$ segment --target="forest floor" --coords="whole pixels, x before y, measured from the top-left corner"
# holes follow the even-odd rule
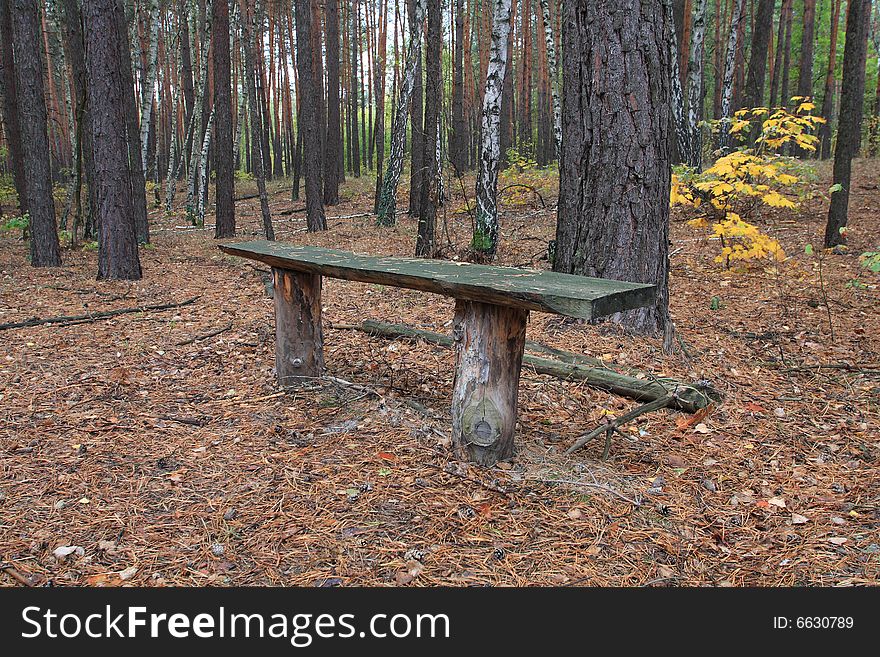
[[[433,345],[372,337],[332,326],[371,318],[449,333],[454,302],[421,292],[327,279],[324,287],[326,362],[330,375],[358,385],[321,381],[287,393],[275,387],[273,307],[259,272],[248,262],[220,254],[211,229],[187,229],[181,213],[151,212],[152,244],[140,251],[144,277],[140,282],[96,282],[97,252],[88,248],[67,249],[60,269],[32,269],[19,234],[0,234],[0,323],[197,299],[177,309],[130,314],[79,325],[20,328],[0,332],[0,584],[107,585],[597,585],[620,586],[864,585],[880,583],[880,278],[859,268],[858,253],[876,248],[880,231],[880,165],[865,160],[856,162],[848,253],[821,256],[805,254],[805,244],[820,244],[828,201],[818,198],[799,210],[765,218],[764,228],[780,240],[790,258],[778,268],[762,264],[730,272],[713,261],[719,245],[672,213],[671,310],[686,351],[666,357],[658,339],[629,337],[609,323],[590,325],[532,312],[527,338],[661,376],[711,381],[726,397],[703,418],[663,409],[624,426],[605,462],[598,441],[567,457],[564,452],[579,436],[637,403],[583,386],[523,370],[515,460],[487,470],[456,461],[449,446],[453,353]],[[278,239],[369,253],[411,255],[417,224],[404,215],[394,229],[378,229],[368,212],[373,179],[367,176],[345,184],[343,204],[328,209],[328,232],[306,234],[303,213],[277,214],[303,205],[290,200],[287,182],[269,184]],[[547,268],[546,246],[554,231],[555,174],[534,175],[548,208],[520,187],[506,192],[499,264]],[[446,257],[464,257],[471,225],[457,194],[440,218]],[[259,236],[258,202],[238,202],[239,238]]]

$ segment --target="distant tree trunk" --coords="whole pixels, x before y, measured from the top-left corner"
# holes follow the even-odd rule
[[[407,117],[409,110],[421,47],[421,30],[411,32],[407,56],[391,130],[391,146],[377,214],[377,224],[384,226],[394,226],[396,219],[396,197],[403,161]],[[425,0],[414,0],[414,23],[421,25],[425,11]]]
[[[350,155],[352,162],[352,172],[355,177],[360,177],[360,140],[358,120],[359,110],[358,96],[359,92],[358,77],[359,37],[357,29],[357,13],[353,4],[349,8],[349,49],[350,53],[349,92],[349,107]]]
[[[432,257],[435,252],[435,229],[438,200],[440,126],[439,122],[442,93],[441,48],[442,42],[442,13],[441,0],[427,0],[427,29],[425,62],[426,74],[425,90],[427,99],[437,99],[437,102],[425,102],[424,141],[425,170],[423,178],[415,255],[419,256]]]
[[[377,60],[377,73],[374,78],[375,92],[377,100],[376,125],[374,133],[376,153],[376,183],[374,197],[374,213],[378,211],[379,202],[382,186],[385,149],[385,114],[386,66],[388,11],[388,0],[383,0],[380,4],[381,11],[380,26],[380,33]]]
[[[313,53],[314,30],[311,0],[296,0],[295,7],[296,19],[297,63],[301,96],[300,105],[300,119],[302,123],[303,163],[305,178],[306,212],[307,227],[309,231],[327,230],[324,211],[322,189],[322,123],[320,114],[323,94],[320,88],[321,80],[315,79],[313,57],[320,57],[320,53]]]
[[[414,78],[410,115],[411,135],[411,166],[409,203],[408,210],[410,216],[419,218],[423,175],[425,160],[423,124],[423,98],[424,94],[423,85],[422,43],[423,21],[415,19],[415,0],[406,0],[408,13],[410,21],[410,43],[415,45],[417,52],[416,68]]]
[[[327,130],[324,159],[325,163],[323,185],[324,201],[325,205],[336,205],[339,201],[339,174],[341,169],[339,144],[341,140],[340,97],[340,84],[339,73],[340,61],[339,38],[339,0],[327,0],[325,8],[326,16],[327,100]]]
[[[476,187],[476,215],[472,243],[472,248],[478,258],[484,260],[492,260],[497,250],[499,226],[497,206],[497,183],[500,154],[500,125],[502,89],[508,61],[507,39],[510,28],[511,0],[492,0],[493,7],[492,38],[485,84],[481,121],[481,155]]]
[[[250,146],[252,170],[257,184],[260,201],[262,223],[265,237],[271,241],[275,239],[274,230],[271,217],[265,183],[265,164],[261,145],[262,119],[259,102],[257,96],[255,61],[255,48],[257,40],[254,33],[255,29],[255,18],[256,10],[252,8],[245,9],[245,5],[242,5],[241,22],[243,32],[242,36],[245,58],[243,76],[246,80],[246,87],[248,110],[250,121]]]
[[[215,130],[214,151],[216,173],[215,206],[216,215],[215,228],[215,239],[234,237],[236,232],[234,200],[234,172],[231,80],[229,40],[229,0],[213,0],[213,24],[215,37],[213,55],[214,113]]]
[[[29,227],[31,264],[36,267],[61,266],[61,261],[54,206],[47,128],[47,117],[40,50],[41,39],[40,6],[31,0],[14,0],[11,9],[12,34],[4,33],[4,40],[11,36],[13,43],[17,115],[21,138],[23,172],[26,179],[25,190],[25,202],[30,218]]]
[[[466,45],[464,41],[464,23],[465,5],[464,0],[454,0],[455,21],[454,40],[455,49],[453,55],[453,83],[451,107],[452,113],[452,137],[450,141],[449,158],[456,172],[463,172],[467,167],[467,153],[466,128],[464,114],[464,81],[463,56]]]
[[[632,330],[650,334],[669,333],[668,292],[668,245],[670,180],[669,135],[670,72],[668,24],[661,1],[621,0],[611,5],[597,0],[567,0],[563,5],[563,143],[554,271],[590,276],[655,284],[659,288],[654,305],[616,315],[614,319]]]
[[[783,60],[785,53],[786,18],[791,8],[792,0],[782,0],[777,30],[776,46],[770,84],[770,106],[776,106],[785,104],[785,101],[780,96],[780,81],[782,76],[783,64]]]
[[[770,39],[772,31],[775,0],[758,0],[754,29],[752,36],[751,52],[744,96],[744,104],[748,107],[758,107],[763,105],[764,91]]]
[[[690,132],[685,114],[684,101],[684,96],[679,68],[679,45],[676,40],[676,32],[671,29],[667,31],[668,39],[669,61],[671,69],[671,82],[670,99],[672,126],[675,136],[671,153],[671,161],[679,163],[686,162],[690,151]],[[661,0],[663,4],[667,23],[671,26],[675,26],[672,0]]]
[[[208,98],[208,60],[212,13],[207,13],[203,31],[204,40],[199,51],[199,65],[198,84],[196,88],[193,113],[193,127],[190,144],[187,192],[187,215],[194,226],[198,223],[198,198],[200,194],[198,186],[199,176],[199,165],[204,136],[207,126],[207,118],[205,114],[206,102]],[[213,0],[207,0],[208,4]]]
[[[502,95],[500,107],[501,113],[499,125],[500,155],[499,166],[502,170],[507,167],[507,155],[514,142],[516,125],[515,118],[516,114],[514,104],[513,66],[511,62],[510,69],[511,74],[505,76],[502,88]],[[514,51],[514,36],[516,21],[517,4],[516,0],[511,1],[511,28],[508,33],[507,52],[511,54],[511,59]],[[528,27],[528,18],[524,16],[524,25]]]
[[[142,277],[137,245],[137,230],[133,207],[131,179],[132,154],[127,133],[126,109],[125,68],[130,73],[131,60],[125,48],[127,36],[120,31],[126,27],[122,6],[114,0],[83,0],[83,16],[90,126],[95,167],[96,205],[93,209],[99,229],[99,248],[98,279],[116,279],[137,280]],[[136,151],[134,160],[140,162],[140,152]]]
[[[9,0],[0,0],[0,31],[3,35],[0,45],[0,66],[2,70],[0,77],[0,96],[4,121],[5,134],[9,149],[10,159],[15,187],[17,192],[19,211],[23,214],[27,212],[26,174],[24,168],[20,127],[19,125],[12,38],[12,14]]]
[[[688,127],[690,132],[689,147],[689,152],[686,158],[687,165],[700,171],[702,167],[702,132],[699,124],[702,118],[703,100],[703,57],[707,0],[697,0],[698,4],[693,19],[687,71],[688,79]]]
[[[546,42],[547,62],[548,73],[550,77],[550,88],[552,96],[554,148],[555,157],[559,159],[561,152],[562,133],[561,114],[557,75],[557,58],[552,23],[549,6],[549,0],[540,0]]]
[[[719,147],[723,154],[730,149],[731,139],[729,132],[732,114],[733,81],[739,31],[740,24],[743,18],[745,0],[733,0],[734,5],[726,53],[721,105],[721,119],[722,123],[719,133]]]
[[[790,71],[791,49],[791,36],[792,30],[793,8],[792,0],[788,0],[788,4],[784,19],[785,29],[785,34],[783,48],[782,69],[780,87],[780,97],[779,102],[780,106],[787,107],[790,102]]]
[[[836,56],[839,27],[839,17],[843,0],[831,0],[832,4],[828,66],[826,72],[821,112],[821,116],[826,119],[825,123],[820,125],[818,133],[820,140],[819,156],[823,159],[828,159],[831,155],[833,107],[836,63]]]
[[[722,20],[722,0],[714,0],[714,74],[713,117],[716,121],[721,118],[721,100],[723,81],[723,63],[722,32],[721,28]]]
[[[92,153],[91,130],[89,126],[86,80],[85,55],[81,13],[78,0],[62,0],[60,6],[62,14],[63,38],[67,61],[69,61],[74,92],[74,113],[79,167],[77,185],[81,186],[84,177],[87,184],[89,213],[83,227],[83,237],[92,237],[95,233],[94,208],[95,204],[94,193],[95,186]],[[77,215],[74,220],[73,232],[76,236],[80,211],[80,200],[81,190],[77,189],[76,195],[77,203]]]
[[[816,15],[816,0],[804,0],[803,19],[803,28],[801,46],[797,95],[804,97],[813,97],[813,65]]]
[[[833,183],[840,188],[832,193],[824,240],[826,249],[846,242],[845,229],[848,219],[848,206],[851,182],[851,161],[858,152],[860,145],[865,82],[865,74],[867,47],[867,36],[870,23],[871,0],[848,0],[841,97],[837,142],[834,156]]]
[[[532,108],[532,46],[530,21],[531,13],[530,0],[523,0],[522,15],[524,20],[522,34],[522,50],[520,60],[520,93],[518,99],[518,135],[520,147],[524,153],[533,153]],[[491,67],[492,56],[490,52],[489,58]],[[514,66],[510,66],[512,75]]]
[[[118,56],[120,60],[120,70],[122,77],[122,100],[124,104],[126,136],[129,151],[131,183],[131,197],[138,243],[144,244],[149,243],[149,229],[146,210],[145,173],[142,165],[142,151],[140,143],[140,128],[131,63],[131,51],[124,8],[120,7],[115,13],[119,24],[118,29],[120,50]],[[117,0],[121,6],[123,0]]]
[[[143,171],[147,172],[148,152],[148,147],[151,124],[153,99],[157,68],[158,44],[159,46],[158,32],[160,16],[158,0],[149,0],[146,10],[150,22],[149,41],[147,52],[147,63],[142,81],[141,98],[140,140],[141,146],[141,167]]]

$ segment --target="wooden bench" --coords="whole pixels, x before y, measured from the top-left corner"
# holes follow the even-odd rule
[[[513,455],[518,386],[528,314],[532,310],[588,319],[649,305],[655,297],[656,286],[540,271],[438,260],[366,256],[336,250],[263,241],[219,245],[224,253],[262,262],[272,267],[275,287],[274,297],[276,326],[276,370],[279,384],[284,387],[321,375],[324,368],[321,317],[322,276],[360,282],[415,289],[456,298],[453,334],[456,358],[452,406],[453,440],[459,454],[486,466]]]

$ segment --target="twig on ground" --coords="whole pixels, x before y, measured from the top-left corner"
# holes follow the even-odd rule
[[[6,572],[11,578],[24,585],[30,587],[34,587],[35,583],[28,577],[20,572],[10,563],[0,562],[0,571]]]
[[[565,453],[570,454],[582,447],[593,438],[604,432],[606,433],[606,438],[603,453],[601,459],[605,460],[609,454],[612,434],[623,424],[632,420],[648,412],[666,407],[672,402],[674,395],[670,394],[633,409],[610,422],[603,424],[592,431],[580,437]]]
[[[182,307],[193,303],[201,297],[197,296],[185,301],[166,304],[119,309],[75,316],[63,316],[51,318],[33,318],[20,322],[0,324],[0,330],[30,327],[48,324],[71,325],[94,322],[98,320],[125,314],[167,310]]]
[[[198,335],[183,341],[176,343],[176,346],[185,346],[200,341],[219,335],[232,328],[233,324],[230,323],[226,325]]]
[[[582,487],[601,490],[610,494],[631,504],[636,507],[641,507],[642,504],[640,500],[631,498],[626,496],[612,488],[606,485],[598,483],[582,482],[573,480],[559,479],[526,478],[522,481],[528,481],[549,484],[563,484],[578,487]]]

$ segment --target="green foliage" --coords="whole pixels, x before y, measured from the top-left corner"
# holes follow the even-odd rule
[[[99,245],[97,241],[87,241],[82,243],[82,249],[85,251],[94,251],[98,250]]]
[[[240,169],[239,169],[234,172],[235,179],[239,181],[254,181],[255,179],[252,174]]]
[[[25,214],[16,216],[7,217],[4,215],[2,224],[0,224],[0,231],[8,232],[18,230],[26,230],[29,225],[29,216],[26,212]]]
[[[874,273],[880,273],[880,250],[875,251],[871,251],[860,254],[860,263],[863,268]]]
[[[8,174],[6,175],[0,176],[0,205],[15,205],[18,201],[17,194],[12,176]]]

